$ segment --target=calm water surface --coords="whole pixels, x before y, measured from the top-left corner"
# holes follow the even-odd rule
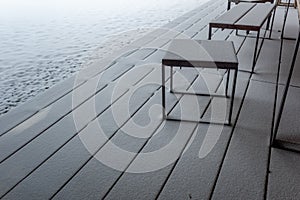
[[[60,81],[68,77],[82,67],[84,63],[91,60],[93,54],[109,36],[118,34],[122,32],[139,28],[153,28],[158,27],[183,14],[188,11],[200,6],[207,0],[111,0],[107,1],[99,0],[15,0],[0,0],[0,114],[7,112],[12,108],[29,99]]]

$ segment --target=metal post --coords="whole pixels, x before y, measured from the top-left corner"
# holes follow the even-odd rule
[[[173,90],[173,66],[171,66],[170,69],[170,91],[172,94]]]
[[[278,113],[278,116],[275,124],[274,133],[272,139],[272,144],[273,146],[274,142],[276,139],[277,134],[280,122],[282,115],[282,111],[283,113],[284,106],[288,92],[289,87],[293,72],[295,64],[297,57],[299,47],[299,43],[300,31],[299,31],[297,40],[295,48],[293,57],[291,66],[288,77],[287,82],[286,82],[283,94]],[[300,20],[299,23],[300,25]]]
[[[252,71],[251,71],[253,74],[255,66],[257,60],[256,56],[257,57],[256,53],[257,55],[257,50],[259,41],[260,31],[257,31],[257,35],[255,47],[254,51],[253,60],[252,67]]]
[[[289,0],[288,3],[286,12],[284,18],[283,26],[281,35],[281,39],[285,38],[284,37],[285,26],[286,24],[288,14],[290,3],[291,0]]]
[[[166,113],[165,109],[166,111],[165,107],[166,108],[165,93],[165,66],[166,65],[162,64],[162,114],[163,120],[166,119]]]
[[[235,95],[236,85],[237,77],[238,69],[235,69],[233,83],[232,93],[231,97],[231,101],[228,120],[229,125],[231,125],[232,114],[233,110],[233,106]]]
[[[277,121],[275,121],[276,112],[277,102],[278,89],[279,85],[280,70],[281,66],[282,50],[280,52],[279,63],[277,73],[276,81],[275,96],[275,100],[273,110],[272,124],[271,139],[271,145],[273,145],[277,135],[278,129],[282,114],[280,110],[283,110],[284,99],[283,98],[287,98],[283,96],[280,106],[279,111],[278,118],[277,116]],[[281,49],[283,45],[283,38],[285,27],[286,20],[288,13],[289,9],[289,3],[285,14],[283,25],[281,33]],[[297,46],[298,41],[299,43],[299,38],[300,32],[299,33],[296,45]],[[293,51],[298,51],[298,49],[296,49]],[[292,67],[289,69],[292,70]],[[300,20],[299,23],[300,25]],[[295,58],[295,53],[294,56]],[[293,60],[292,63],[294,62]],[[289,1],[290,4],[290,1],[290,0]],[[284,92],[285,94],[285,91]]]
[[[227,11],[230,10],[231,6],[231,2],[232,1],[228,0]]]
[[[270,15],[267,20],[266,29],[267,30],[269,30],[271,19],[272,15]]]
[[[226,99],[228,96],[228,88],[230,75],[230,71],[228,68],[227,73],[227,79],[226,84],[225,93]]]
[[[273,27],[275,17],[277,6],[276,4],[273,12],[273,16],[271,24],[270,33],[269,37],[271,40],[271,38]]]

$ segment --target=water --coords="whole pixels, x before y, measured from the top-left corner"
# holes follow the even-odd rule
[[[152,28],[159,27],[186,12],[199,6],[208,0],[110,0],[106,1],[94,0],[0,0],[0,7],[0,115],[7,112],[12,108],[42,92],[62,80],[68,77],[83,67],[86,62],[92,60],[96,50],[102,46],[104,41],[112,35],[116,35],[125,31],[144,28]],[[112,49],[106,47],[108,52]]]

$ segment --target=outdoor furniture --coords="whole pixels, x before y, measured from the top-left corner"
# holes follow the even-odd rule
[[[214,123],[221,124],[219,123],[210,121],[198,120],[190,120],[178,119],[170,117],[166,112],[166,105],[165,70],[166,66],[170,66],[170,91],[174,93],[187,94],[202,95],[214,97],[227,97],[228,83],[229,82],[230,70],[234,70],[234,75],[232,87],[230,106],[228,117],[228,121],[222,124],[231,125],[232,112],[237,78],[238,68],[238,61],[234,47],[233,42],[229,41],[213,41],[201,40],[179,39],[173,39],[168,47],[168,51],[162,60],[162,108],[163,118],[178,121],[182,121],[210,123]],[[205,68],[227,69],[227,79],[225,92],[225,96],[221,95],[214,94],[192,93],[182,92],[173,90],[173,67]]]
[[[243,3],[265,3],[269,2],[273,4],[274,2],[274,0],[228,0],[228,5],[227,10],[230,10],[231,6],[231,3],[236,3],[234,4]]]
[[[294,3],[291,3],[289,0],[289,3],[285,2],[281,1],[283,0],[278,0],[277,5],[280,6],[290,6],[288,7],[293,6],[295,8],[297,8],[297,0],[294,1]]]
[[[271,15],[274,10],[274,15],[275,15],[276,4],[268,4],[246,3],[241,3],[236,6],[209,23],[209,33],[208,38],[210,41],[212,34],[212,28],[231,29],[250,31],[257,31],[256,42],[254,52],[251,72],[254,72],[254,67],[256,63],[258,56],[259,56],[258,47],[260,32],[261,29],[264,24]],[[269,37],[271,37],[271,34],[273,26],[274,17],[273,18]],[[264,43],[262,41],[261,45]]]

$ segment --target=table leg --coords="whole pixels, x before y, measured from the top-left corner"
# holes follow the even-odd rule
[[[271,19],[272,15],[270,15],[267,20],[266,29],[267,30],[269,30],[270,24]]]
[[[166,113],[165,109],[166,111],[165,107],[166,109],[165,93],[165,65],[162,64],[162,116],[163,120],[166,119]]]
[[[257,31],[257,35],[255,47],[254,52],[252,66],[252,71],[251,71],[253,74],[255,66],[257,59],[257,50],[259,41],[260,31]]]
[[[212,28],[210,24],[209,27],[209,31],[208,36],[208,40],[211,40]]]
[[[230,75],[230,71],[228,68],[227,73],[227,79],[226,84],[225,93],[226,99],[228,96],[228,88]]]
[[[269,38],[271,39],[272,32],[273,28],[274,21],[276,12],[276,8],[278,7],[275,7],[273,12],[273,16],[271,24],[270,33]]]
[[[232,1],[228,0],[227,11],[230,10],[231,6],[231,2]]]
[[[173,90],[173,66],[171,66],[170,69],[170,91],[172,94]]]
[[[236,84],[237,80],[237,76],[238,70],[236,69],[234,73],[233,85],[231,99],[229,114],[228,121],[229,125],[231,125],[232,115],[233,109],[233,105],[235,96]]]

